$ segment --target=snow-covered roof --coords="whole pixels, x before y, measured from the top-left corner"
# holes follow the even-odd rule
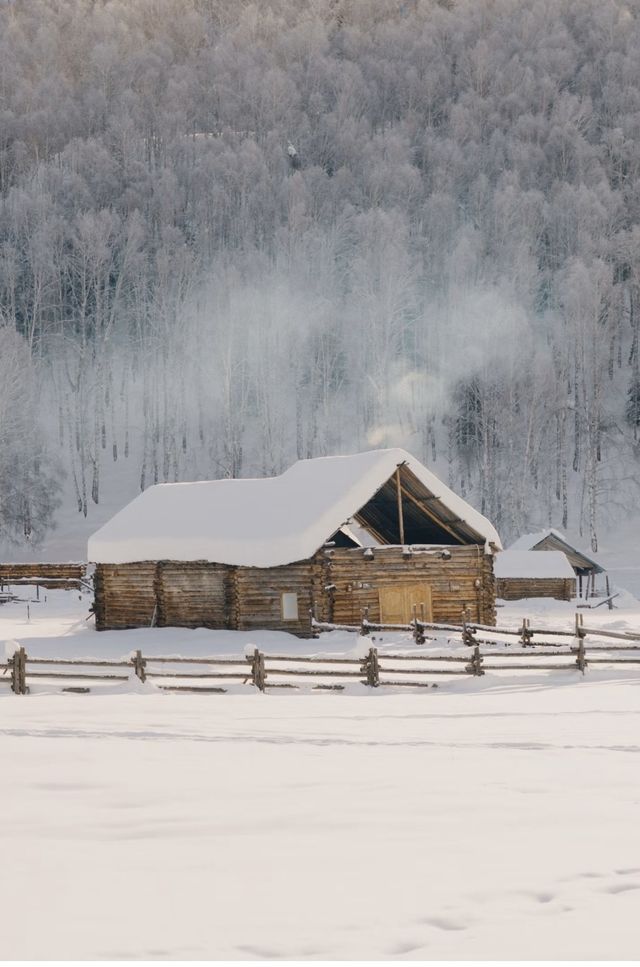
[[[398,448],[299,461],[277,478],[237,479],[154,485],[135,498],[89,539],[88,558],[91,562],[116,564],[147,560],[204,560],[229,565],[265,567],[277,566],[309,558],[367,503],[403,463],[451,516],[480,542],[502,547],[497,532],[490,523],[407,452]]]
[[[498,554],[495,560],[494,571],[496,578],[541,579],[576,578],[573,569],[564,553],[560,551],[550,551],[542,553],[533,551],[508,549]]]
[[[566,538],[558,531],[553,528],[548,528],[543,530],[521,536],[510,545],[509,550],[531,550],[549,536],[553,536],[566,543]]]
[[[599,572],[604,570],[600,564],[575,545],[571,544],[561,532],[553,528],[548,528],[537,532],[521,536],[510,546],[509,550],[533,550],[544,541],[551,539],[550,542],[573,558],[572,564],[578,567],[590,567]],[[546,551],[546,547],[539,549]]]

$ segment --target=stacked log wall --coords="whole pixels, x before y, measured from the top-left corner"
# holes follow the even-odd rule
[[[71,587],[80,588],[82,580],[86,574],[87,564],[81,563],[0,563],[0,585],[10,584],[14,582],[31,580],[43,587],[48,588]]]
[[[96,629],[100,630],[149,627],[156,613],[156,582],[157,562],[141,562],[119,565],[97,564],[94,576]]]
[[[569,601],[576,597],[576,579],[548,578],[533,579],[529,578],[499,578],[497,582],[497,597],[504,600],[517,600],[527,598],[551,598],[559,600]]]
[[[332,549],[324,552],[329,562],[327,586],[332,589],[324,597],[321,619],[341,624],[354,624],[359,622],[364,608],[369,608],[369,619],[373,622],[380,622],[379,589],[399,585],[426,583],[431,589],[433,621],[460,623],[463,612],[467,611],[472,619],[485,624],[495,624],[495,581],[493,573],[493,557],[485,553],[483,546],[469,545],[407,551],[401,547],[377,547],[365,556],[362,549]],[[326,616],[330,609],[331,617]]]
[[[95,576],[96,600],[96,624],[98,629],[148,627],[152,622],[164,626],[283,630],[305,638],[311,634],[310,613],[322,621],[357,625],[366,606],[371,621],[380,621],[379,590],[397,585],[428,583],[432,598],[433,621],[460,623],[464,610],[473,619],[489,625],[495,623],[495,585],[492,559],[479,545],[418,550],[408,553],[400,547],[380,547],[365,555],[362,549],[337,548],[318,552],[312,559],[274,568],[232,567],[201,562],[147,562],[118,565],[97,564]],[[298,594],[298,620],[284,620],[282,614],[282,594]]]
[[[233,598],[235,602],[234,626],[241,630],[257,629],[282,630],[303,637],[311,636],[311,623],[310,614],[322,590],[322,564],[317,558],[273,568],[255,568],[239,567],[234,569],[233,579],[234,585]],[[282,620],[282,593],[296,593],[298,597],[298,620]]]
[[[230,627],[227,603],[230,567],[204,562],[166,562],[158,562],[155,580],[157,603],[157,624],[161,626],[222,629]]]

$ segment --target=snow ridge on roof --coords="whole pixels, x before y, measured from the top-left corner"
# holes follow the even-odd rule
[[[544,553],[527,550],[508,549],[497,555],[494,566],[495,578],[524,578],[533,579],[556,578],[576,578],[573,569],[565,554],[560,551],[545,551]]]
[[[530,550],[547,537],[552,535],[565,542],[567,541],[560,532],[553,528],[548,528],[534,533],[523,535],[511,544],[508,549],[511,550]]]
[[[455,516],[461,518],[478,536],[478,541],[502,547],[497,532],[489,522],[406,451],[398,448],[299,461],[279,477],[206,481],[153,485],[128,504],[89,539],[88,559],[95,563],[126,563],[147,560],[207,561],[230,565],[264,567],[278,566],[309,558],[376,493],[403,462],[412,472]]]

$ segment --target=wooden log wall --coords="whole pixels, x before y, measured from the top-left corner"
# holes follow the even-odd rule
[[[311,634],[310,611],[317,596],[321,595],[323,568],[321,561],[312,560],[274,568],[238,568],[202,562],[149,562],[115,565],[98,564],[94,575],[96,627],[100,630],[150,626],[155,613],[154,623],[159,626],[284,630],[306,638]],[[282,593],[298,594],[298,620],[284,620],[282,616]]]
[[[224,628],[229,627],[229,609],[228,604],[230,575],[228,567],[204,562],[167,562],[158,562],[155,581],[158,608],[157,621],[158,626]]]
[[[118,565],[97,564],[94,575],[96,629],[100,630],[133,628],[150,626],[156,610],[156,580],[157,562],[142,562]]]
[[[323,567],[321,559],[312,559],[279,567],[269,568],[252,568],[240,567],[233,569],[233,611],[231,615],[231,628],[246,629],[283,630],[302,637],[311,636],[310,611],[322,592]],[[282,620],[282,593],[296,593],[298,597],[298,620]]]
[[[45,588],[73,587],[80,588],[81,580],[85,575],[87,566],[83,563],[0,563],[0,585],[10,584],[14,581],[25,581],[31,579],[36,583]]]
[[[380,622],[379,588],[424,583],[431,587],[433,621],[459,624],[463,610],[469,610],[471,620],[486,624],[495,624],[495,581],[493,573],[493,556],[485,554],[483,546],[469,545],[419,550],[407,555],[402,547],[375,547],[371,556],[364,554],[362,549],[333,549],[322,552],[325,559],[324,586],[330,588],[318,599],[322,603],[316,608],[318,620],[344,624],[358,624],[364,607],[369,608],[369,619],[373,622]],[[441,556],[444,550],[449,556]]]
[[[567,601],[572,600],[576,595],[576,580],[568,578],[542,578],[538,579],[528,578],[501,578],[496,581],[496,593],[498,598],[505,600],[517,600],[525,598],[535,598],[544,597]]]
[[[370,621],[380,621],[379,589],[426,582],[431,590],[433,621],[460,624],[462,612],[468,610],[470,619],[485,624],[495,624],[495,587],[492,556],[484,553],[484,548],[473,545],[404,552],[400,546],[375,548],[372,555],[360,549],[337,548],[320,551],[310,560],[272,568],[231,567],[203,562],[147,562],[118,565],[97,564],[95,575],[95,608],[97,629],[143,627],[152,625],[167,626],[281,630],[303,637],[311,635],[310,610],[318,620],[346,624],[359,624],[364,607],[368,607]],[[282,618],[282,594],[297,593],[298,617],[292,621]]]

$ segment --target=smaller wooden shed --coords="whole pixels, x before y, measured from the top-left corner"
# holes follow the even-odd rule
[[[576,579],[573,569],[566,556],[561,551],[550,551],[544,554],[510,549],[498,554],[495,562],[496,592],[498,598],[505,600],[545,597],[569,601],[576,596]]]
[[[515,551],[527,551],[562,552],[567,558],[577,579],[577,591],[579,597],[588,597],[596,593],[597,576],[605,574],[605,570],[598,562],[571,543],[567,539],[561,532],[553,528],[549,528],[541,531],[523,536],[514,542],[509,549]]]

